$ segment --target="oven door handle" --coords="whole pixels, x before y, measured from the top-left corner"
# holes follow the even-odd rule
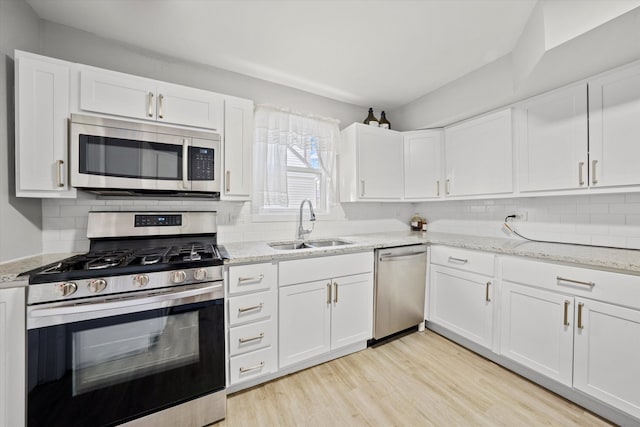
[[[173,291],[162,293],[155,292],[150,295],[136,298],[126,297],[115,298],[106,302],[78,302],[41,308],[35,307],[28,310],[28,328],[45,326],[95,318],[106,317],[112,315],[125,314],[136,311],[142,311],[140,306],[146,305],[145,310],[171,307],[206,300],[198,297],[208,294],[212,294],[210,299],[223,298],[223,286],[220,282],[216,284],[183,291]]]

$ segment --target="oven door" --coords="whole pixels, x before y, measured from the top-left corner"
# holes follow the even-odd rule
[[[119,424],[225,389],[224,310],[222,285],[216,282],[166,292],[122,299],[106,299],[99,303],[61,304],[28,307],[28,354],[27,369],[28,385],[27,426],[102,426]]]

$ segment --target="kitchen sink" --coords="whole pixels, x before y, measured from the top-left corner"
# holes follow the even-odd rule
[[[302,242],[298,241],[292,242],[275,242],[267,244],[272,248],[278,250],[293,250],[306,249],[327,247],[331,247],[347,245],[353,243],[348,241],[332,239],[323,239],[321,240],[311,240]]]

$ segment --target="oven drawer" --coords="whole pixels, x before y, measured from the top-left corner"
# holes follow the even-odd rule
[[[269,291],[229,298],[228,304],[229,318],[229,326],[234,326],[250,322],[266,319],[272,319],[275,315],[277,307],[277,294],[272,290]]]
[[[276,345],[276,322],[272,319],[263,321],[241,326],[230,328],[229,335],[229,354],[232,356],[267,347]]]
[[[228,274],[228,289],[230,295],[241,293],[258,291],[270,289],[275,286],[277,273],[277,268],[275,264],[269,263],[260,263],[238,266],[230,266]]]
[[[445,246],[431,246],[431,263],[466,271],[477,273],[488,276],[494,276],[494,265],[495,257],[493,254]]]
[[[260,350],[230,358],[230,373],[229,377],[231,385],[256,377],[277,371],[277,353],[275,347],[271,346]]]

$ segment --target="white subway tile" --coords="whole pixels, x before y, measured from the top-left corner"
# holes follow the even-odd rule
[[[75,217],[67,216],[69,217],[43,217],[43,230],[62,230],[75,229]]]
[[[75,205],[71,206],[60,206],[60,216],[63,217],[69,217],[69,216],[73,217],[87,215],[90,209],[90,206],[82,206],[84,205],[78,206]]]

